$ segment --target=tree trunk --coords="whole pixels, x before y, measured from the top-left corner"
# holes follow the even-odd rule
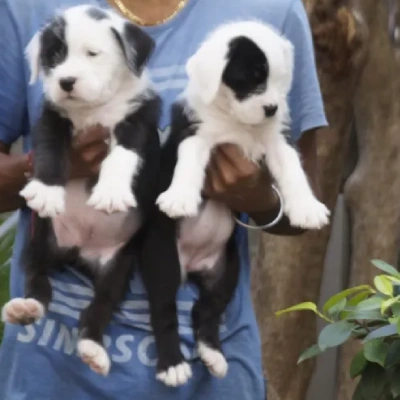
[[[310,232],[298,237],[281,237],[264,234],[260,241],[258,268],[254,268],[253,290],[257,315],[262,335],[263,359],[269,380],[270,392],[269,400],[303,400],[306,394],[314,363],[307,362],[298,367],[296,362],[301,351],[316,341],[316,320],[313,314],[299,313],[277,319],[274,314],[278,310],[303,301],[318,301],[319,291],[323,268],[323,263],[330,232],[329,227],[322,231]],[[352,101],[360,57],[359,47],[362,40],[362,31],[349,8],[339,5],[339,1],[305,0],[313,31],[319,75],[330,128],[321,130],[318,140],[319,169],[323,201],[333,210],[341,184],[349,134],[352,126]]]
[[[355,2],[369,29],[368,42],[369,51],[355,94],[354,105],[359,152],[358,164],[346,183],[345,192],[352,219],[352,259],[350,285],[371,282],[374,276],[380,272],[369,263],[372,258],[379,258],[395,265],[398,257],[398,252],[400,217],[400,182],[398,178],[400,166],[400,65],[390,39],[388,28],[389,15],[386,1],[363,0]],[[346,346],[342,352],[339,399],[344,400],[351,399],[354,387],[348,376],[349,365],[355,351],[354,346]]]

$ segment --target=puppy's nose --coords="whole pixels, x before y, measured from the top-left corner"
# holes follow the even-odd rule
[[[266,117],[273,117],[276,113],[278,109],[278,106],[276,105],[270,105],[268,106],[264,106],[264,112]]]
[[[66,92],[71,92],[76,81],[76,78],[72,77],[68,77],[66,78],[60,79],[60,87]]]

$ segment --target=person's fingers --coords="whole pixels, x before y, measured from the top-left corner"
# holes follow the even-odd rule
[[[233,186],[236,182],[238,177],[237,170],[229,158],[225,155],[223,151],[217,149],[212,158],[213,162],[213,167],[216,171],[220,179],[224,184],[226,186]]]
[[[230,162],[233,167],[237,172],[238,178],[245,179],[250,177],[257,173],[259,167],[257,164],[246,158],[242,151],[238,146],[230,144],[224,144],[219,147],[219,152],[224,155],[225,159]]]
[[[80,133],[74,137],[73,142],[74,147],[79,149],[83,149],[88,147],[95,143],[102,143],[106,144],[106,142],[109,138],[109,131],[101,126],[95,126],[89,128],[83,132]]]
[[[87,163],[91,163],[98,159],[104,159],[108,151],[108,147],[106,144],[100,143],[96,143],[87,147],[80,152],[81,157],[83,161]]]
[[[226,186],[219,172],[219,169],[215,157],[212,157],[210,161],[207,176],[207,189],[212,193],[218,195],[224,193],[226,189]]]

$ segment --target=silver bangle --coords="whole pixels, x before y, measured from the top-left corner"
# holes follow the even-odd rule
[[[281,193],[275,185],[271,185],[273,190],[274,190],[278,197],[280,204],[280,208],[278,214],[275,219],[267,224],[259,226],[251,225],[245,223],[241,221],[235,217],[234,218],[237,224],[245,228],[255,230],[263,230],[271,228],[278,224],[282,218],[284,213],[283,200]]]

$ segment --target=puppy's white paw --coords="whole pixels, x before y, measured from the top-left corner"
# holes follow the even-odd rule
[[[37,180],[31,180],[19,194],[26,199],[27,204],[30,208],[38,213],[40,217],[55,217],[65,211],[65,189],[61,186],[49,186]]]
[[[307,196],[303,197],[299,197],[287,203],[285,207],[285,211],[290,221],[291,225],[306,229],[320,229],[329,224],[329,220],[330,212],[325,205],[312,196]]]
[[[198,348],[198,352],[201,359],[208,369],[211,374],[218,378],[223,378],[226,376],[228,369],[228,364],[224,356],[220,351],[213,349],[204,343],[199,341]]]
[[[41,303],[34,299],[30,298],[25,299],[23,298],[14,298],[5,304],[2,310],[2,321],[13,324],[19,324],[26,325],[31,324],[39,320],[44,316],[45,312],[45,307]]]
[[[89,367],[95,372],[101,375],[106,376],[108,375],[110,369],[111,363],[110,359],[106,351],[102,346],[95,342],[89,339],[83,339],[78,341],[78,353],[84,363],[88,364]]]
[[[202,200],[201,193],[198,193],[197,191],[190,188],[181,188],[183,189],[170,188],[159,196],[157,200],[157,204],[159,207],[159,209],[172,218],[189,217],[193,217],[197,215]]]
[[[192,376],[192,372],[191,368],[189,364],[184,362],[176,366],[170,367],[167,371],[163,371],[157,374],[157,380],[162,381],[166,386],[177,387],[186,384]]]
[[[117,181],[115,182],[99,182],[93,189],[92,194],[87,203],[90,206],[94,207],[96,210],[103,211],[110,213],[117,212],[127,212],[131,208],[137,207],[137,202],[130,186],[121,183]]]

